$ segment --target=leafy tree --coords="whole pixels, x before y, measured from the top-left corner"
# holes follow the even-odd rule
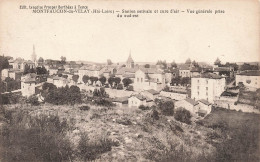
[[[173,85],[177,84],[175,85],[177,85],[181,83],[181,77],[179,75],[178,77],[172,78],[171,83]]]
[[[98,78],[96,77],[91,76],[90,79],[90,80],[92,84],[97,81],[98,81]]]
[[[173,59],[173,62],[171,64],[171,68],[177,68],[177,65]]]
[[[171,101],[167,101],[159,103],[158,107],[162,114],[168,116],[173,116],[174,112],[174,103]]]
[[[259,67],[256,65],[251,65],[247,63],[244,63],[240,68],[241,71],[252,70],[259,70]]]
[[[36,73],[39,75],[43,74],[47,74],[48,73],[45,67],[44,66],[42,67],[37,67],[36,69]]]
[[[114,82],[114,77],[109,77],[108,82],[110,84],[111,88]]]
[[[65,64],[66,62],[66,57],[62,56],[61,57],[61,64]]]
[[[180,84],[184,86],[185,85],[191,84],[191,78],[187,77],[183,77],[182,79],[181,77],[181,80]]]
[[[128,87],[132,82],[133,81],[129,78],[124,78],[122,81],[124,85],[124,87]]]
[[[89,77],[88,75],[84,75],[82,79],[82,80],[86,85],[87,81],[88,83]]]
[[[192,123],[191,122],[190,118],[191,120],[191,115],[189,111],[183,108],[178,108],[180,109],[177,109],[174,115],[174,118],[179,121],[184,123],[188,124]]]
[[[73,75],[72,78],[75,83],[77,83],[79,78],[79,75]]]
[[[68,77],[68,75],[62,75],[63,78],[67,79]]]
[[[118,77],[115,77],[114,80],[114,81],[116,84],[117,86],[121,81],[122,80]]]
[[[156,64],[157,65],[161,65],[159,66],[163,69],[166,69],[167,68],[167,64],[165,59],[164,61],[158,60]]]
[[[186,64],[190,65],[191,63],[191,59],[189,58],[185,61],[185,65]]]
[[[43,63],[44,61],[44,60],[41,56],[38,60],[39,63]]]
[[[106,77],[102,76],[99,78],[99,80],[102,84],[103,86],[106,82]]]
[[[221,65],[221,62],[219,58],[217,58],[214,63],[214,65]]]
[[[6,69],[9,68],[9,63],[7,58],[3,56],[0,56],[0,72],[2,69]]]
[[[144,68],[145,67],[146,68],[150,68],[150,64],[145,64]]]
[[[24,68],[24,70],[23,74],[25,75],[31,72],[29,72],[30,70],[30,69],[29,65],[26,64]]]

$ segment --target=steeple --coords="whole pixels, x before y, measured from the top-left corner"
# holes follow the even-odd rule
[[[125,65],[129,68],[134,68],[134,61],[131,56],[131,49],[129,55],[129,56],[126,63],[128,65]]]
[[[37,56],[35,50],[35,45],[33,45],[33,52],[31,56],[31,61],[33,61],[36,65],[37,60],[36,62],[37,59]]]

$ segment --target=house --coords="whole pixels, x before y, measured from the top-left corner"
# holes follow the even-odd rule
[[[128,97],[117,97],[113,99],[112,102],[113,103],[120,107],[127,106],[128,102]]]
[[[36,66],[34,62],[30,60],[27,61],[21,58],[16,58],[18,59],[9,62],[10,64],[13,68],[14,69],[18,69],[22,71],[26,68],[24,67],[27,66],[30,68],[35,68],[35,66]]]
[[[64,87],[69,84],[69,83],[68,79],[62,77],[54,76],[52,79],[52,83],[57,87]]]
[[[129,79],[134,80],[135,76],[135,73],[138,69],[138,67],[131,68],[125,67],[121,67],[121,69],[120,67],[116,73],[115,72],[115,77],[119,77],[122,81],[124,78],[131,78]]]
[[[157,91],[161,91],[165,86],[165,76],[164,72],[153,68],[141,68],[135,72],[135,77],[133,87],[134,87],[134,91],[141,91],[146,90],[153,89]]]
[[[219,97],[225,90],[226,82],[225,78],[213,73],[204,73],[199,76],[195,77],[192,77],[191,82],[191,98],[197,100],[205,99],[211,103],[213,103],[215,98],[215,97]]]
[[[236,74],[236,84],[238,87],[239,83],[244,83],[242,84],[250,90],[254,90],[253,91],[259,88],[260,88],[260,71],[246,71],[242,72],[238,74]]]
[[[214,67],[213,69],[213,73],[218,74],[216,75],[231,77],[234,75],[234,67],[230,67],[232,66],[228,67]]]
[[[184,77],[191,77],[190,66],[191,65],[186,64],[183,64],[179,65],[179,76]]]
[[[5,80],[5,78],[9,77],[15,80],[21,80],[21,75],[22,77],[23,72],[18,69],[3,69],[1,73],[1,79],[4,80]]]
[[[28,97],[34,94],[35,94],[36,77],[36,74],[34,73],[31,73],[27,74],[23,76],[22,75],[21,82],[21,88],[22,96],[24,96]]]
[[[160,93],[160,92],[157,91],[153,89],[148,89],[150,90],[146,90],[140,93],[142,94],[142,95],[148,98],[153,100],[154,101],[157,97],[158,99],[158,97]]]
[[[198,115],[203,116],[204,116],[210,113],[212,109],[212,104],[207,101],[208,100],[202,99],[198,101],[199,105],[198,112],[197,111]]]
[[[99,78],[101,73],[100,72],[103,67],[102,66],[92,65],[90,66],[82,66],[78,71],[78,73],[79,77],[78,82],[83,83],[82,79],[84,75],[91,77],[95,77]]]
[[[186,99],[178,101],[177,101],[174,103],[176,111],[178,108],[183,108],[189,111],[190,111],[191,115],[192,113],[193,115],[197,113],[199,108],[199,103],[196,101],[190,98],[186,98]]]
[[[160,94],[160,96],[162,96],[173,99],[174,100],[178,100],[176,101],[181,100],[183,100],[187,98],[188,96],[188,94],[186,93],[180,92],[168,91],[170,92],[165,91],[161,91]]]
[[[201,69],[198,67],[192,67],[190,71],[190,73],[191,77],[195,77],[200,75]]]
[[[56,75],[58,72],[58,68],[54,67],[51,67],[48,69],[49,75]]]
[[[144,96],[140,94],[135,94],[137,95],[131,95],[128,99],[128,107],[139,107],[141,105],[148,106],[152,106],[154,103],[151,98],[150,100],[149,98]]]

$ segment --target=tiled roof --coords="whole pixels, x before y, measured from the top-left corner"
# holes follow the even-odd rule
[[[201,76],[196,76],[196,78],[204,78],[215,79],[219,79],[223,78],[219,75],[213,73],[207,72],[200,75]]]
[[[25,83],[36,82],[36,76],[38,76],[34,73],[29,73],[27,74],[21,77],[23,78],[21,80]]]
[[[232,70],[228,67],[217,67],[213,69],[215,70],[213,71],[217,72],[221,72],[226,71],[224,72],[228,71],[228,72]]]
[[[156,69],[158,68],[140,68],[140,70],[147,74],[160,74],[165,73],[161,70]]]
[[[122,75],[126,73],[126,72],[130,73],[134,73],[139,69],[137,68],[131,68],[123,67],[119,69],[116,74],[118,75]]]
[[[254,70],[250,71],[245,71],[238,74],[236,75],[240,75],[251,76],[260,76],[260,71]]]
[[[186,98],[185,101],[186,101],[194,106],[198,104],[199,103],[194,100],[190,98]]]
[[[126,78],[135,78],[135,74],[123,74],[123,77]]]
[[[184,64],[182,64],[178,66],[179,68],[179,70],[190,70],[190,65]]]
[[[128,101],[128,97],[117,97],[113,99],[113,102],[121,102],[119,103],[127,102]]]
[[[204,99],[202,99],[198,101],[206,105],[211,105],[211,103],[210,103],[206,100]]]
[[[153,89],[148,89],[150,90],[145,90],[148,92],[154,95],[159,94],[159,92]]]

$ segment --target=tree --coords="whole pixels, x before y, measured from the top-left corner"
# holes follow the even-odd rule
[[[178,110],[177,108],[175,115],[174,113],[174,118],[179,121],[184,123],[188,124],[192,123],[191,122],[190,118],[191,120],[191,115],[189,111],[183,108],[179,108]]]
[[[145,67],[146,68],[150,68],[150,64],[145,64],[144,68]]]
[[[219,58],[217,58],[214,63],[214,65],[221,65],[221,62]]]
[[[132,82],[133,81],[129,78],[124,78],[122,81],[124,85],[124,87],[128,87]]]
[[[115,76],[114,81],[117,86],[121,81],[122,80],[118,77],[116,77]]]
[[[183,77],[182,79],[181,77],[181,80],[180,84],[184,86],[185,85],[191,84],[191,78],[187,77]]]
[[[41,56],[38,60],[38,63],[43,63],[44,61],[44,60]]]
[[[38,75],[47,74],[48,73],[45,67],[44,66],[42,67],[38,67],[36,68],[36,72]]]
[[[99,80],[102,84],[103,86],[106,82],[106,77],[102,76],[99,78]]]
[[[247,63],[244,63],[240,68],[241,71],[250,70],[259,70],[259,67],[256,65],[251,65]]]
[[[193,66],[195,67],[199,67],[199,64],[194,60],[192,63]]]
[[[3,56],[0,56],[0,72],[2,69],[6,69],[9,68],[9,63],[7,58]]]
[[[111,88],[114,82],[114,77],[109,77],[108,82],[110,84]]]
[[[26,64],[24,67],[24,71],[23,74],[25,75],[29,73],[30,73],[30,69],[29,65]]]
[[[188,58],[185,63],[186,64],[190,65],[191,64],[191,60],[192,59]]]
[[[96,77],[91,76],[90,78],[91,84],[92,84],[97,81],[98,81],[98,78]]]
[[[177,65],[173,59],[173,62],[171,64],[171,68],[177,68]]]
[[[84,75],[82,79],[82,80],[86,85],[87,81],[88,83],[89,77],[88,75]]]
[[[107,65],[112,65],[113,64],[111,60],[109,59],[107,59]]]
[[[167,68],[167,64],[165,59],[164,61],[158,60],[156,64],[156,65],[160,65],[160,68],[165,69]]]
[[[74,75],[73,74],[72,79],[76,84],[78,82],[79,76],[80,75]]]
[[[163,115],[170,116],[172,116],[174,113],[174,103],[171,101],[167,101],[163,102],[163,101],[159,103],[158,107]]]
[[[180,84],[181,80],[181,77],[179,75],[178,77],[172,78],[171,83],[172,85],[176,85],[175,84],[177,85]]]
[[[62,56],[61,57],[61,63],[64,64],[66,63],[66,57]]]

